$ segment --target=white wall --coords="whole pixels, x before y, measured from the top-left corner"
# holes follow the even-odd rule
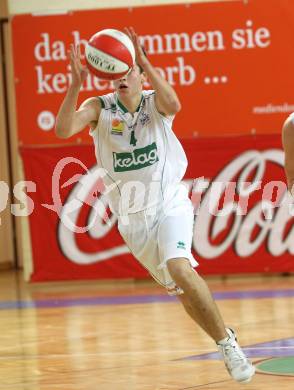
[[[99,0],[101,1],[93,0],[8,0],[9,6],[9,15],[27,13],[37,13],[56,12],[66,10],[81,10],[86,9],[109,8],[145,6],[154,5],[173,4],[186,3],[209,2],[216,2],[221,0],[188,0],[190,1],[181,0],[107,0]],[[239,0],[222,0],[223,1],[241,1]]]

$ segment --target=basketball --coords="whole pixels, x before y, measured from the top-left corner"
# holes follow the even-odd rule
[[[89,40],[85,48],[85,57],[87,66],[91,73],[92,73],[100,79],[115,80],[120,78],[127,74],[134,64],[135,60],[135,50],[131,39],[124,33],[118,30],[112,29],[104,29],[93,35]]]

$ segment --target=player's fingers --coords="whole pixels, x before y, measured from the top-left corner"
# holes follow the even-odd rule
[[[72,71],[74,74],[78,76],[80,74],[80,70],[77,64],[76,63],[75,61],[73,64]]]
[[[70,44],[70,49],[69,50],[71,58],[74,58],[75,53],[74,49],[74,45],[72,44]]]
[[[138,35],[133,28],[134,27],[130,27],[130,30],[132,35],[132,39],[135,45],[135,46],[140,53],[143,53],[142,48],[140,44],[139,38]]]
[[[81,47],[79,43],[77,46],[77,56],[79,59],[80,61],[81,57]]]
[[[133,36],[136,35],[134,28],[131,26],[130,25],[129,29],[131,33]]]
[[[76,48],[74,44],[71,44],[71,50],[74,57],[76,57]]]
[[[128,30],[131,38],[134,43],[135,43],[135,33],[133,27],[128,27]]]
[[[72,69],[72,70],[76,70],[77,65],[77,61],[75,55],[73,51],[70,51],[69,56],[70,62]]]
[[[141,52],[142,50],[142,48],[140,44],[139,38],[137,34],[135,34],[134,38],[136,45]]]
[[[85,66],[84,65],[81,71],[82,78],[86,78],[89,72],[89,69]]]
[[[79,60],[76,54],[76,52],[72,54],[72,62],[74,66],[74,70],[77,72],[79,72],[80,67],[81,65]]]
[[[125,26],[124,30],[127,35],[131,38],[132,38],[131,34],[128,28],[126,27]]]
[[[67,57],[70,62],[71,60],[71,51],[69,48],[67,51]]]
[[[78,44],[76,47],[73,45],[72,57],[74,62],[75,62],[76,66],[76,69],[79,70],[79,69],[82,65],[80,59],[80,48]]]
[[[69,58],[71,66],[74,66],[75,62],[76,62],[74,54],[72,51],[69,51]]]

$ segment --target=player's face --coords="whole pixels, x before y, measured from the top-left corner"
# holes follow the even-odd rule
[[[118,80],[114,81],[114,86],[119,95],[124,96],[132,96],[142,92],[142,88],[143,82],[145,81],[145,77],[143,73],[140,73],[140,69],[138,65],[136,64],[135,64],[131,71],[127,75],[122,78]]]

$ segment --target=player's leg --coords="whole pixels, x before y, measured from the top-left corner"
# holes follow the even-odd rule
[[[222,318],[208,287],[206,283],[191,267],[189,260],[185,258],[176,258],[167,260],[167,266],[169,273],[178,287],[184,292],[179,298],[183,304],[188,313],[196,323],[200,325],[207,334],[212,337],[217,344],[223,358],[228,371],[233,378],[239,382],[245,383],[250,381],[256,370],[251,363],[246,357],[238,344],[234,331],[231,329],[226,329]]]
[[[236,341],[235,335],[233,331],[225,327],[222,317],[206,283],[193,268],[198,265],[191,252],[193,229],[193,213],[189,207],[184,203],[180,203],[175,202],[175,208],[160,223],[158,234],[158,241],[160,257],[160,264],[159,268],[164,271],[166,281],[173,281],[175,290],[186,310],[194,320],[216,343],[223,357],[226,366],[231,376],[238,382],[249,382],[254,374],[255,370],[251,363],[244,354]]]
[[[183,258],[179,258],[175,259],[170,259],[167,263],[168,270],[172,278],[178,286],[184,291],[184,295],[179,295],[179,298],[183,304],[186,310],[190,315],[201,327],[207,334],[217,342],[227,336],[224,323],[219,311],[213,299],[206,283],[194,270],[187,259]]]

